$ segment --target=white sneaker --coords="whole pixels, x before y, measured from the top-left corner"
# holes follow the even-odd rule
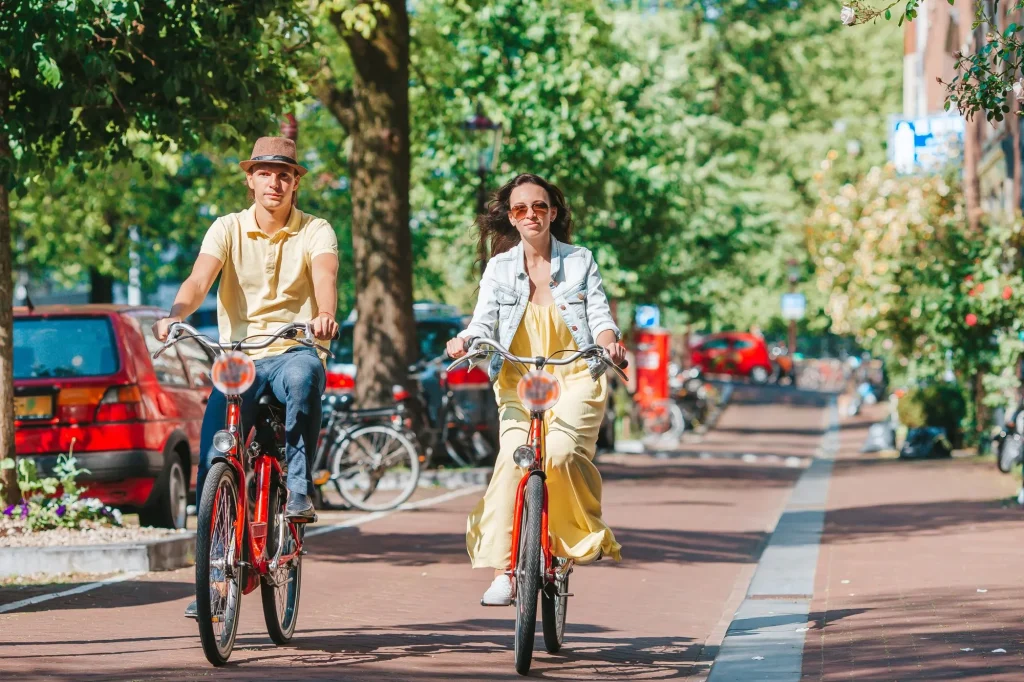
[[[495,577],[491,584],[484,594],[481,600],[481,604],[485,606],[509,606],[512,601],[512,581],[507,575],[500,575]]]

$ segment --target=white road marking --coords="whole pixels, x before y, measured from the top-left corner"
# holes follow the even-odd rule
[[[84,593],[107,585],[121,582],[133,579],[143,574],[143,572],[134,572],[121,575],[104,580],[79,586],[58,592],[40,595],[0,606],[0,613],[4,613],[12,611],[28,606],[48,601],[54,599]]]
[[[312,537],[363,524],[386,517],[398,512],[431,507],[465,495],[481,491],[486,487],[481,485],[459,489],[434,497],[414,502],[404,503],[395,509],[365,514],[351,518],[339,523],[310,530],[305,533],[305,537]]]

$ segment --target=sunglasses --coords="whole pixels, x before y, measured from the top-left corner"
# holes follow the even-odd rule
[[[534,213],[537,217],[542,219],[547,217],[551,209],[549,205],[542,201],[532,203],[532,208]],[[512,206],[510,211],[514,219],[518,221],[524,219],[527,215],[530,208],[524,204],[518,204]]]

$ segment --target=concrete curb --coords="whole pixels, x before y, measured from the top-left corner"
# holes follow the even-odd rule
[[[0,577],[81,573],[128,573],[171,570],[195,564],[195,533],[189,532],[171,537],[138,542],[103,545],[4,548],[0,553]]]

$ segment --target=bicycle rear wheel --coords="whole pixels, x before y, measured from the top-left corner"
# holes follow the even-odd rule
[[[533,475],[527,483],[524,498],[522,516],[520,524],[518,558],[515,577],[516,628],[515,633],[515,668],[520,675],[528,675],[532,663],[537,615],[537,606],[541,566],[541,521],[543,501],[543,482],[540,476]]]
[[[290,641],[295,631],[299,607],[302,567],[300,554],[287,563],[261,577],[261,593],[264,617],[269,636],[276,644],[283,645]],[[292,525],[284,519],[286,500],[285,490],[276,476],[271,482],[269,506],[270,526],[267,537],[267,551],[271,556],[276,555],[279,542],[283,541],[282,556],[295,552],[295,539],[292,533]],[[304,523],[298,526],[298,533],[303,533]]]
[[[568,599],[569,576],[567,572],[563,578],[553,583],[545,583],[541,598],[543,633],[546,650],[550,653],[556,653],[561,649],[564,639]]]
[[[197,519],[196,554],[196,577],[197,621],[204,653],[212,665],[219,666],[225,664],[231,655],[238,627],[244,574],[244,568],[240,563],[241,548],[236,546],[235,531],[239,506],[239,495],[234,471],[226,462],[217,462],[211,468],[206,478]]]
[[[382,511],[395,508],[407,500],[417,488],[420,472],[420,463],[416,447],[404,433],[387,425],[375,424],[355,428],[331,454],[331,477],[339,494],[350,505],[364,511]]]

